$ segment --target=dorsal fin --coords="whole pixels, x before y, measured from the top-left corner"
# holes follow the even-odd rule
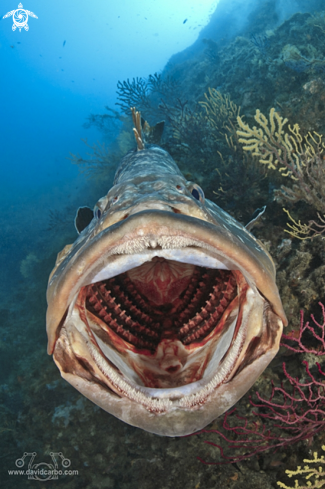
[[[144,149],[144,143],[142,139],[141,115],[141,114],[138,110],[137,112],[135,107],[132,107],[131,109],[134,127],[133,130],[135,137],[138,151]]]
[[[142,117],[140,111],[136,111],[136,107],[132,107],[131,109],[134,127],[133,130],[137,144],[138,151],[145,148],[146,143],[151,144],[159,144],[163,133],[164,127],[164,121],[159,122],[152,127],[150,127],[149,123]]]
[[[150,127],[149,123],[146,121],[141,117],[141,122],[143,138],[145,142],[146,143],[159,145],[161,140],[164,128],[164,125],[165,121],[161,121],[157,123],[152,127]]]

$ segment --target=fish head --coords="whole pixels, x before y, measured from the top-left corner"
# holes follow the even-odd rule
[[[283,325],[286,320],[275,282],[275,269],[272,259],[261,243],[239,223],[215,204],[204,198],[203,190],[196,184],[185,179],[170,156],[160,148],[154,146],[139,152],[135,151],[126,156],[118,169],[113,187],[95,206],[93,219],[74,243],[63,250],[50,277],[47,292],[48,309],[47,316],[48,351],[53,356],[62,376],[84,395],[109,413],[130,424],[160,435],[181,436],[198,431],[235,404],[247,391],[277,353]]]

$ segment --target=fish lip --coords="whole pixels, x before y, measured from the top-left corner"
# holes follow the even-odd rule
[[[94,353],[86,359],[80,339],[80,332],[76,330],[72,332],[72,339],[77,342],[77,348],[73,351],[67,334],[66,325],[62,329],[62,333],[56,345],[53,357],[64,378],[85,396],[103,409],[130,424],[159,435],[170,436],[184,436],[204,428],[209,423],[222,414],[239,400],[247,391],[266,367],[277,352],[282,332],[282,322],[273,312],[268,311],[273,315],[271,333],[265,332],[265,338],[268,342],[265,346],[265,353],[260,354],[253,362],[245,362],[244,368],[237,369],[238,360],[228,378],[224,376],[220,383],[211,387],[210,392],[200,392],[182,399],[153,399],[153,404],[149,398],[144,399],[141,392],[136,392],[134,396],[124,396],[122,391],[120,396],[111,390],[110,386],[94,375]],[[89,351],[88,345],[92,345],[91,340],[86,339],[87,355]],[[91,367],[87,375],[84,369],[87,364]],[[248,323],[242,325],[246,333]],[[99,350],[95,345],[96,354],[100,355]],[[245,346],[240,345],[239,351],[243,350]]]
[[[198,248],[209,250],[213,253],[218,253],[241,271],[249,284],[257,284],[257,287],[272,305],[279,316],[285,318],[278,292],[274,280],[274,272],[271,262],[261,269],[261,265],[247,246],[225,226],[218,225],[189,216],[158,210],[142,211],[104,229],[98,234],[94,236],[86,235],[77,241],[63,261],[59,265],[50,279],[47,294],[48,307],[47,314],[48,354],[52,354],[54,349],[59,327],[63,317],[76,294],[85,285],[91,282],[91,272],[98,261],[103,259],[103,254],[113,253],[119,246],[127,246],[133,240],[149,240],[164,236],[177,240],[180,237],[187,238],[197,242]]]
[[[96,236],[85,233],[70,250],[54,271],[48,290],[48,303],[47,324],[49,340],[49,353],[54,353],[53,357],[64,378],[83,394],[105,410],[128,423],[159,435],[182,436],[201,429],[232,406],[249,388],[271,360],[278,350],[282,328],[281,309],[277,303],[277,296],[270,283],[274,283],[274,270],[266,263],[262,264],[250,253],[250,249],[233,234],[229,228],[187,216],[158,210],[141,212],[104,229]],[[96,381],[92,373],[93,357],[89,363],[90,369],[86,377],[84,370],[79,377],[78,372],[84,366],[78,366],[78,358],[69,356],[74,354],[66,334],[66,319],[64,315],[84,283],[85,276],[89,280],[94,272],[94,265],[103,253],[112,253],[117,247],[135,238],[142,239],[163,236],[175,237],[180,235],[196,241],[199,248],[210,250],[229,259],[251,284],[250,289],[263,292],[257,296],[260,300],[259,313],[254,309],[253,319],[258,326],[267,330],[264,314],[264,304],[268,301],[274,326],[271,335],[266,331],[264,336],[266,340],[264,352],[252,362],[248,361],[240,370],[240,362],[248,348],[251,335],[247,322],[241,324],[243,344],[238,347],[238,357],[232,368],[228,369],[229,376],[223,376],[219,383],[213,385],[211,392],[201,392],[185,399],[154,399],[154,406],[147,399],[144,403],[139,402],[138,392],[135,399],[113,395],[113,391]],[[95,345],[96,354],[101,355]],[[263,283],[270,285],[263,289]],[[262,290],[257,283],[262,283]]]
[[[182,388],[177,387],[171,388],[145,388],[126,378],[119,371],[115,371],[108,365],[111,361],[102,351],[91,330],[88,323],[84,329],[83,334],[89,333],[86,340],[87,348],[93,361],[107,380],[108,384],[107,387],[111,388],[114,392],[140,404],[152,413],[157,413],[161,414],[175,408],[185,409],[201,407],[215,390],[228,379],[243,349],[247,333],[247,325],[237,325],[237,316],[236,316],[234,329],[238,329],[239,333],[236,338],[233,344],[229,347],[225,357],[231,356],[231,360],[225,368],[223,365],[219,372],[207,379],[194,383],[197,384],[195,391],[189,394],[181,393]],[[182,387],[193,387],[193,383]],[[154,392],[160,390],[160,395]]]
[[[181,388],[164,389],[160,389],[163,394],[159,396],[155,395],[154,390],[143,388],[126,377],[114,367],[114,362],[105,355],[93,334],[86,315],[76,304],[78,297],[70,306],[67,321],[63,329],[63,335],[76,341],[77,347],[76,358],[85,361],[79,344],[83,343],[87,351],[88,363],[97,367],[97,373],[93,379],[94,382],[98,381],[97,375],[102,376],[99,385],[104,394],[105,388],[101,385],[105,383],[107,388],[127,399],[132,403],[136,403],[142,406],[151,413],[160,415],[176,409],[180,410],[199,409],[202,405],[206,404],[220,386],[232,380],[240,366],[242,370],[249,361],[247,353],[252,335],[248,335],[249,323],[248,319],[254,309],[255,322],[257,316],[255,300],[260,300],[259,309],[262,315],[264,309],[263,305],[265,301],[248,286],[244,294],[245,299],[239,306],[238,314],[236,315],[234,328],[231,334],[231,343],[222,360],[214,369],[213,375],[209,378],[200,380],[196,389],[188,394],[180,393]],[[61,364],[55,348],[54,358],[61,371],[66,372],[66,368]],[[73,346],[68,338],[70,348],[73,352]],[[258,318],[257,324],[264,322]],[[79,313],[83,320],[79,320]],[[190,388],[194,387],[189,383]]]

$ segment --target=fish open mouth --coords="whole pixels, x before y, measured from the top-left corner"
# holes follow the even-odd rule
[[[192,222],[201,232],[201,238],[193,229],[161,226],[146,224],[145,228],[138,223],[139,216],[134,216],[134,225],[128,231],[128,223],[117,226],[122,239],[115,241],[113,235],[109,236],[110,246],[97,242],[91,246],[92,260],[77,258],[73,272],[74,286],[63,318],[57,332],[54,356],[63,376],[86,396],[102,407],[125,421],[153,432],[173,436],[192,432],[204,426],[236,402],[247,391],[247,383],[252,383],[277,351],[282,322],[257,287],[255,277],[246,272],[236,254],[224,251],[228,246],[212,246],[205,237],[209,231],[209,223]],[[172,426],[175,413],[183,410],[184,417]],[[207,413],[192,417],[194,412],[202,410],[203,405],[207,407]],[[161,423],[152,420],[152,416],[164,417],[168,420]],[[179,224],[179,216],[167,217],[173,221]],[[256,372],[250,367],[253,363],[260,365]],[[126,232],[120,233],[119,226],[123,226]],[[228,393],[222,389],[227,383]],[[228,389],[232,383],[237,387]]]
[[[89,322],[97,324],[104,332],[104,338],[113,331],[118,337],[134,347],[140,355],[143,349],[148,354],[155,355],[162,341],[171,342],[179,341],[182,345],[195,347],[204,342],[211,332],[221,335],[227,328],[226,324],[231,311],[238,309],[237,292],[237,284],[235,276],[231,271],[214,270],[181,263],[155,256],[152,260],[130,271],[86,287],[81,292],[81,296],[86,298],[84,307],[87,311]],[[144,383],[153,387],[164,387],[159,379],[145,379]],[[177,361],[177,365],[164,366],[164,371],[174,373],[181,368],[181,363]],[[176,381],[174,376],[166,381],[171,387]],[[194,380],[187,377],[184,382],[189,383]],[[227,317],[222,320],[225,311]]]

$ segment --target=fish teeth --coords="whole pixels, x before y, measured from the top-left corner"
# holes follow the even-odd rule
[[[140,266],[144,263],[150,261],[155,257],[161,257],[165,259],[212,269],[228,270],[228,268],[222,261],[207,254],[204,249],[199,247],[197,242],[185,240],[183,247],[166,238],[157,240],[153,239],[142,241],[138,239],[116,247],[110,256],[106,257],[106,263],[101,270],[84,284],[94,283],[110,279],[135,268]],[[150,242],[157,245],[150,248]],[[190,248],[186,246],[194,246]],[[200,278],[204,281],[204,277]]]

